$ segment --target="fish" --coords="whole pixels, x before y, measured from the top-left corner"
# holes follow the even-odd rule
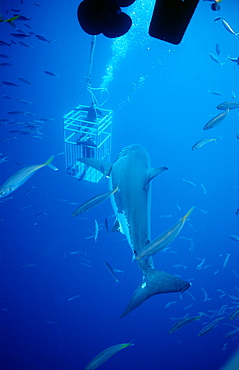
[[[114,278],[117,284],[118,282],[119,284],[119,281],[116,276],[115,273],[114,269],[112,268],[110,264],[106,261],[104,261],[106,267],[111,274]]]
[[[195,187],[196,185],[196,184],[189,180],[187,180],[183,178],[183,181],[189,184],[190,185]]]
[[[215,62],[220,65],[221,65],[221,66],[225,64],[226,63],[221,63],[218,58],[218,57],[211,53],[209,53],[210,58]]]
[[[79,298],[79,294],[74,296],[73,296],[67,299],[67,301],[71,301],[77,299],[75,298]]]
[[[19,86],[17,84],[7,81],[2,81],[2,84],[9,86]]]
[[[216,319],[211,322],[204,327],[198,334],[198,336],[202,336],[206,334],[214,328],[218,322],[224,318],[225,317],[221,317],[221,318]]]
[[[207,144],[208,143],[214,141],[216,144],[217,142],[218,137],[215,138],[207,139],[202,139],[197,142],[192,146],[192,150],[200,149],[201,148]]]
[[[222,17],[216,17],[214,20],[214,22],[218,22],[221,18]]]
[[[20,77],[19,76],[19,80],[27,84],[32,85],[31,82],[30,82],[24,78]]]
[[[230,315],[228,319],[229,320],[233,320],[239,317],[239,305]]]
[[[1,16],[0,22],[5,22],[10,23],[16,20],[21,16],[19,15],[15,15],[15,16],[11,18],[5,19]]]
[[[195,317],[190,317],[184,318],[181,320],[175,323],[169,331],[169,333],[172,333],[176,331],[185,325],[193,321],[201,319],[201,316],[193,316]]]
[[[87,212],[90,209],[101,203],[108,198],[117,191],[118,191],[118,187],[117,186],[114,190],[103,193],[94,197],[80,205],[72,214],[71,217],[75,217],[82,214],[83,213]]]
[[[29,37],[31,36],[24,33],[11,33],[12,36],[16,38],[22,38],[20,39]]]
[[[208,93],[210,93],[214,95],[221,96],[219,95],[223,95],[223,93],[219,91],[214,91],[216,90],[213,91],[209,89],[208,88]]]
[[[221,113],[218,115],[212,118],[203,128],[203,130],[207,130],[213,128],[221,123],[222,120],[226,117],[229,112],[229,109],[226,110],[222,113]]]
[[[227,254],[227,256],[223,264],[223,269],[225,269],[228,263],[229,258],[231,254]]]
[[[234,101],[230,102],[226,102],[222,103],[217,106],[217,109],[222,110],[230,110],[234,109],[239,108],[239,103]]]
[[[109,219],[105,218],[105,222],[104,220],[106,230],[109,235],[109,227],[108,220]]]
[[[44,71],[44,73],[50,76],[56,77],[60,77],[52,72],[48,71]]]
[[[226,30],[230,33],[236,36],[239,35],[239,33],[236,33],[226,21],[222,19],[222,23]]]
[[[7,62],[2,62],[4,63],[0,63],[1,66],[3,67],[8,66],[12,66],[12,64]]]
[[[173,242],[173,241],[179,233],[184,225],[187,219],[190,215],[195,207],[192,207],[187,213],[187,214],[178,220],[175,224],[165,231],[158,237],[148,244],[145,249],[142,250],[140,254],[135,257],[137,261],[147,256],[151,256],[163,249]]]
[[[38,165],[31,165],[24,168],[18,171],[14,174],[8,179],[5,182],[0,188],[0,198],[6,197],[7,196],[11,193],[18,189],[21,186],[37,171],[41,168],[48,166],[54,170],[56,171],[57,169],[56,167],[51,164],[51,163],[55,156],[53,154],[45,163]]]
[[[96,369],[104,363],[115,354],[119,351],[130,346],[134,346],[135,345],[131,342],[129,343],[125,343],[114,345],[110,347],[107,348],[101,352],[95,357],[91,361],[85,368],[84,370],[92,370]]]
[[[37,35],[35,35],[39,40],[44,41],[50,43],[51,41],[52,40],[48,40],[44,37],[40,35],[35,34]]]
[[[8,55],[4,54],[0,54],[0,57],[3,58],[10,58]]]
[[[226,334],[225,337],[229,337],[234,336],[239,334],[239,328],[237,328],[232,331]],[[236,360],[237,363],[235,363],[235,366],[239,365],[238,364],[238,363]],[[226,342],[225,344],[227,344]]]
[[[116,185],[120,189],[112,195],[111,200],[112,207],[116,216],[116,220],[114,224],[113,230],[119,231],[126,236],[128,243],[133,254],[133,258],[141,253],[150,242],[150,211],[151,205],[150,188],[151,180],[158,175],[166,170],[168,167],[151,168],[150,159],[148,153],[144,147],[138,144],[133,144],[122,149],[118,155],[114,163],[103,162],[95,159],[85,158],[80,158],[79,161],[98,170],[109,179],[109,185],[110,189],[115,189]],[[154,269],[152,256],[137,261],[139,267],[143,275],[142,281],[135,291],[127,306],[119,318],[123,318],[153,295],[172,292],[185,292],[191,285],[191,284],[178,278],[171,274]]]
[[[94,239],[96,243],[98,237],[99,227],[97,220],[95,220],[95,230]]]
[[[217,43],[215,48],[216,50],[217,55],[220,55],[220,47],[218,43]]]
[[[0,46],[9,46],[10,47],[12,43],[9,43],[9,44],[1,40],[0,41]]]
[[[236,235],[230,235],[230,238],[235,241],[239,241],[239,237]]]
[[[29,48],[33,47],[28,44],[24,42],[20,41],[18,41],[18,43],[25,47],[31,47]]]

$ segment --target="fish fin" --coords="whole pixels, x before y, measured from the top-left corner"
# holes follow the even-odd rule
[[[147,177],[145,183],[144,188],[148,188],[150,181],[159,174],[166,170],[168,170],[168,168],[166,167],[160,167],[158,168],[150,168],[147,172]]]
[[[96,159],[86,158],[80,158],[77,160],[87,165],[92,167],[101,172],[101,173],[107,177],[109,177],[112,166],[112,164],[107,162],[101,161]]]
[[[120,318],[124,317],[140,305],[146,300],[152,296],[158,294],[174,292],[180,292],[182,293],[188,289],[191,285],[190,283],[182,280],[172,275],[162,271],[158,271],[150,268],[146,268],[144,272],[145,275],[142,282],[135,291],[131,299],[123,313],[121,314]]]
[[[120,224],[118,219],[116,219],[112,227],[112,232],[118,232],[116,231],[120,232]]]
[[[43,166],[47,166],[54,170],[55,171],[56,171],[59,169],[50,163],[53,161],[53,160],[55,156],[54,154],[53,156],[52,156],[45,162]]]

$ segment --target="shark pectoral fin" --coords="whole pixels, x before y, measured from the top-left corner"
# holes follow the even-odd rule
[[[101,161],[96,159],[88,158],[80,158],[77,160],[89,166],[94,168],[99,171],[104,175],[107,177],[109,176],[112,166],[112,164],[107,162]]]
[[[160,167],[158,168],[150,168],[147,172],[147,176],[146,181],[144,187],[145,188],[147,188],[148,187],[151,180],[159,174],[169,169],[166,167]]]
[[[112,227],[112,232],[118,232],[116,231],[120,232],[120,224],[118,220],[119,219],[116,219]]]
[[[125,310],[120,317],[121,318],[125,317],[129,313],[140,305],[146,300],[152,296],[157,294],[175,292],[183,292],[187,290],[191,285],[191,284],[185,281],[179,279],[173,275],[167,273],[162,271],[158,271],[150,268],[147,269],[147,273],[143,282],[135,291],[131,300]]]

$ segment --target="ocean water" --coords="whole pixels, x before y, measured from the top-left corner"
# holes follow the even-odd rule
[[[162,369],[167,370],[220,369],[238,347],[238,336],[224,337],[239,325],[237,320],[227,320],[239,302],[239,242],[231,239],[229,235],[239,235],[238,161],[239,143],[236,135],[239,128],[239,109],[231,110],[221,124],[207,132],[203,130],[204,125],[213,117],[222,112],[216,108],[219,103],[239,100],[239,66],[227,57],[238,58],[238,38],[224,28],[221,20],[214,22],[215,17],[221,17],[227,21],[235,32],[239,32],[239,3],[235,0],[221,1],[221,11],[212,12],[210,2],[200,1],[181,44],[177,46],[148,37],[147,23],[152,13],[152,2],[138,1],[126,11],[134,18],[134,27],[122,38],[111,40],[101,35],[97,36],[92,68],[91,83],[94,88],[105,87],[110,95],[102,108],[113,109],[112,144],[112,162],[123,147],[136,143],[145,147],[150,155],[152,167],[167,166],[168,170],[152,180],[151,234],[153,239],[171,226],[193,206],[194,210],[179,235],[165,251],[158,252],[154,257],[155,268],[178,276],[193,284],[187,292],[162,294],[152,297],[124,318],[119,319],[137,286],[141,283],[142,275],[136,263],[132,261],[132,253],[124,236],[119,233],[107,233],[104,223],[107,217],[110,229],[115,221],[109,199],[80,217],[70,218],[77,205],[108,190],[108,180],[104,178],[97,184],[79,180],[66,174],[65,159],[63,153],[52,160],[58,171],[43,167],[23,185],[7,197],[0,199],[0,281],[0,368],[4,370],[83,369],[99,352],[112,345],[133,341],[134,345],[122,350],[102,365],[101,369],[128,370]],[[24,166],[44,163],[51,155],[64,152],[63,116],[80,104],[91,105],[91,96],[86,88],[85,82],[89,67],[91,39],[80,27],[76,16],[78,1],[8,1],[1,2],[1,13],[5,19],[19,13],[30,20],[15,20],[16,30],[7,23],[1,23],[1,40],[11,45],[0,46],[1,62],[12,64],[0,66],[1,82],[10,82],[18,86],[1,83],[0,168],[1,184]],[[170,335],[170,329],[179,319],[198,315],[202,318],[190,323]],[[199,149],[192,151],[192,146],[202,138],[217,138],[217,143],[211,142]],[[207,335],[197,336],[204,326],[217,318],[222,318]],[[104,260],[124,273],[117,273],[118,285],[106,269]],[[93,239],[95,219],[100,227],[97,242]],[[106,98],[98,89],[95,93],[100,103]],[[20,38],[13,35],[22,31],[30,37]],[[221,65],[210,58],[209,53],[216,55]],[[216,51],[216,43],[220,48],[220,56]],[[40,35],[47,40],[39,39],[34,35]]]

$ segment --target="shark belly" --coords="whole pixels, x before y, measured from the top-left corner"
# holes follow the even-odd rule
[[[120,156],[114,164],[113,163],[110,179],[110,188],[114,188],[118,185],[120,190],[111,197],[112,206],[119,224],[119,230],[125,235],[134,255],[138,255],[143,248],[149,243],[150,235],[150,192],[149,187],[145,187],[145,183],[147,178],[147,172],[150,166],[150,161],[146,151],[139,144],[131,147],[133,148],[124,155]]]

